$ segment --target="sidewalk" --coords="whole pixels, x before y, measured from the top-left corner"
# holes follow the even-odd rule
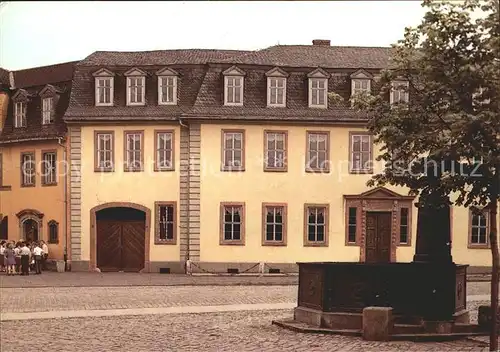
[[[5,273],[0,274],[0,288],[40,287],[103,287],[126,286],[236,286],[269,285],[275,286],[280,285],[298,285],[298,274],[292,274],[286,275],[282,274],[265,274],[260,276],[256,274],[241,274],[231,275],[227,274],[217,275],[209,275],[201,274],[191,275],[169,274],[147,273],[142,274],[138,273],[108,273],[74,272],[59,273],[53,272],[45,272],[41,275],[19,276],[6,276]],[[490,281],[490,275],[468,275],[468,281],[473,282]]]
[[[45,272],[41,275],[19,276],[6,276],[3,272],[0,276],[0,288],[43,287],[103,287],[126,286],[240,286],[263,285],[298,285],[298,275],[266,274],[261,276],[240,274],[234,275],[181,275],[177,274],[139,273],[108,273],[74,272],[59,273],[53,272]]]

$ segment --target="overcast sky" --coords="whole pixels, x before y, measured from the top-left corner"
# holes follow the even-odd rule
[[[96,50],[134,51],[185,48],[260,49],[277,44],[294,44],[309,45],[313,39],[330,39],[333,45],[370,46],[388,46],[403,37],[404,26],[419,24],[424,12],[419,1],[398,1],[300,2],[296,1],[282,2],[242,2],[238,1],[206,2],[92,2],[4,2],[0,4],[0,67],[14,70],[82,59]]]

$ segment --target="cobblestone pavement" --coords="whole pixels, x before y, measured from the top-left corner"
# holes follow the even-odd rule
[[[0,288],[0,312],[26,312],[64,310],[107,309],[152,308],[159,307],[190,306],[270,303],[277,303],[296,302],[299,288],[295,285],[281,286],[254,286],[143,286],[121,287],[51,287],[29,288]],[[483,295],[488,294],[489,290],[487,283],[468,283],[468,295]]]
[[[101,273],[79,272],[56,273],[54,272],[45,272],[41,275],[19,276],[7,276],[3,273],[0,273],[0,287],[86,287],[109,286],[165,286],[194,285],[208,285],[212,286],[217,285],[223,286],[234,285],[289,285],[298,284],[298,278],[297,274],[267,274],[264,276],[258,276],[254,274],[224,275],[190,275],[147,273],[142,274],[136,273]],[[488,285],[488,277],[483,275],[468,275],[469,282],[483,282],[484,285]]]
[[[169,286],[161,287],[155,286],[137,287],[70,287],[48,288],[6,288],[0,289],[1,297],[0,312],[24,312],[64,310],[99,309],[152,308],[159,307],[186,306],[244,304],[296,302],[297,298],[297,286],[292,285],[288,286],[199,286]]]
[[[137,351],[141,352],[152,351],[175,351],[232,352],[263,351],[267,352],[282,351],[328,352],[335,351],[450,351],[488,351],[483,342],[469,340],[435,343],[391,342],[387,343],[375,342],[367,342],[357,338],[334,335],[302,334],[293,332],[271,325],[271,320],[289,318],[293,315],[290,310],[272,311],[169,315],[113,317],[85,319],[81,318],[72,319],[0,322],[0,336],[2,343],[2,352],[15,351],[33,351],[33,340],[40,344],[36,351]],[[26,335],[30,338],[18,338]]]

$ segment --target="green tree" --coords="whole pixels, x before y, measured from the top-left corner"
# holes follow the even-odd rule
[[[492,259],[491,305],[495,317],[498,310],[498,274],[499,258],[497,236],[497,211],[500,183],[500,29],[498,0],[454,2],[425,0],[422,5],[428,10],[419,26],[405,29],[404,38],[394,45],[394,52],[390,68],[381,74],[381,94],[368,100],[358,101],[357,105],[369,109],[373,117],[368,128],[375,136],[375,142],[382,144],[382,152],[378,159],[386,162],[386,168],[369,182],[369,186],[389,184],[409,187],[411,193],[419,196],[419,204],[448,202],[473,209],[486,208],[490,210],[490,242]],[[410,99],[408,103],[389,104],[388,97],[391,92],[391,83],[398,80],[408,81],[408,89],[402,88],[404,92],[409,91]],[[496,318],[493,324],[490,339],[490,351],[498,350]],[[436,161],[443,162],[440,167],[441,172],[435,175],[429,174],[428,164]]]

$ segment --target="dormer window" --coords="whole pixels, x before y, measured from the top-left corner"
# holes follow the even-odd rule
[[[224,78],[224,105],[231,106],[243,106],[244,79],[245,73],[237,67],[234,66],[223,72]]]
[[[42,98],[42,124],[45,125],[51,124],[54,122],[53,105],[53,99],[52,97]]]
[[[16,102],[14,106],[14,126],[15,128],[19,128],[26,127],[26,119],[27,103],[22,101],[18,102]]]
[[[168,69],[163,69],[157,72],[158,78],[158,105],[177,105],[177,88],[178,74],[176,71],[166,68]]]
[[[320,68],[319,68],[308,74],[309,84],[309,107],[320,108],[327,108],[327,104],[328,82],[329,74]]]
[[[27,123],[27,117],[26,119],[27,113],[28,93],[25,89],[20,89],[13,95],[12,100],[14,104],[14,127],[19,128],[26,127]]]
[[[95,76],[95,106],[113,106],[114,100],[114,75],[110,70],[102,69],[92,74]]]
[[[124,74],[127,78],[127,105],[131,106],[138,105],[145,105],[145,82],[146,74],[142,70],[136,69],[131,69]]]
[[[41,99],[42,125],[48,125],[54,123],[55,119],[55,107],[58,100],[59,94],[64,91],[52,85],[47,85],[40,91],[39,95]]]
[[[351,96],[358,94],[371,94],[371,80],[373,77],[371,74],[362,69],[361,69],[350,75],[351,81]]]
[[[267,105],[271,107],[286,107],[286,79],[288,74],[279,68],[275,68],[270,71],[266,73],[267,79]]]
[[[409,103],[409,82],[407,81],[401,80],[397,80],[392,82],[391,83],[390,104],[405,103]]]

